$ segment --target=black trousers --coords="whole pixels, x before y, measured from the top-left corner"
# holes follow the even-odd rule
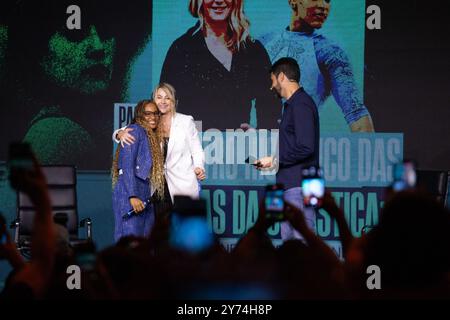
[[[155,222],[160,219],[167,218],[172,211],[173,207],[173,202],[172,204],[171,198],[168,187],[167,182],[165,182],[164,192],[164,196],[162,199],[158,196],[157,191],[153,194],[152,199],[152,203],[154,204],[155,212]]]

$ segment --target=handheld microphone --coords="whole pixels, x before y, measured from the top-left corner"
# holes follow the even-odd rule
[[[132,209],[126,213],[122,216],[122,220],[123,218],[124,220],[130,218],[135,215],[136,215],[136,213],[134,209]],[[144,210],[147,206],[147,205],[151,203],[151,199],[147,199],[144,203]]]

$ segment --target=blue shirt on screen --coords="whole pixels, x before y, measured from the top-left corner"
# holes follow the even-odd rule
[[[260,39],[269,54],[272,63],[282,57],[292,57],[298,62],[301,72],[302,85],[314,101],[319,111],[331,94],[341,109],[345,119],[349,125],[363,117],[370,114],[363,102],[362,96],[358,89],[353,70],[350,60],[346,52],[336,43],[332,41],[317,31],[311,32],[294,32],[287,29],[280,32],[273,32],[265,35]]]

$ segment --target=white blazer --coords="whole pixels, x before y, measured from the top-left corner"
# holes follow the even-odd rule
[[[195,199],[199,199],[199,184],[196,176],[194,170],[197,167],[204,169],[205,157],[204,152],[199,137],[198,130],[196,129],[193,117],[176,112],[172,120],[170,135],[165,164],[165,175],[172,201],[175,195],[186,195]]]
[[[193,117],[176,112],[172,120],[167,155],[164,167],[165,169],[165,176],[171,197],[173,202],[175,195],[186,195],[195,199],[199,199],[199,185],[194,170],[197,167],[204,169],[205,157],[204,152],[199,137],[198,130],[196,129]],[[121,142],[115,138],[120,129],[121,130],[125,129],[126,127],[115,130],[112,137],[117,144]]]

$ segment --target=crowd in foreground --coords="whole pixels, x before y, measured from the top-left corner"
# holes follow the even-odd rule
[[[344,259],[339,259],[331,248],[307,226],[300,210],[288,205],[284,213],[287,221],[302,235],[303,240],[289,240],[276,248],[266,231],[274,222],[267,219],[262,206],[257,223],[239,240],[232,252],[227,252],[217,239],[208,247],[195,253],[174,247],[169,240],[170,236],[171,213],[159,218],[149,238],[123,237],[116,244],[96,253],[94,242],[87,242],[74,247],[70,245],[67,230],[53,219],[50,200],[44,176],[36,162],[34,172],[11,178],[15,188],[27,194],[36,207],[31,247],[31,259],[25,260],[6,231],[6,225],[2,227],[7,239],[0,247],[0,257],[9,261],[13,269],[5,283],[1,299],[77,299],[86,300],[109,299],[334,299],[428,299],[450,298],[450,214],[444,206],[427,194],[414,190],[388,194],[379,223],[367,233],[357,238],[352,235],[342,212],[328,191],[325,196],[322,207],[336,222],[339,229]],[[71,265],[81,265],[81,290],[69,290],[67,268]],[[377,265],[381,272],[381,290],[368,290],[368,266]]]

